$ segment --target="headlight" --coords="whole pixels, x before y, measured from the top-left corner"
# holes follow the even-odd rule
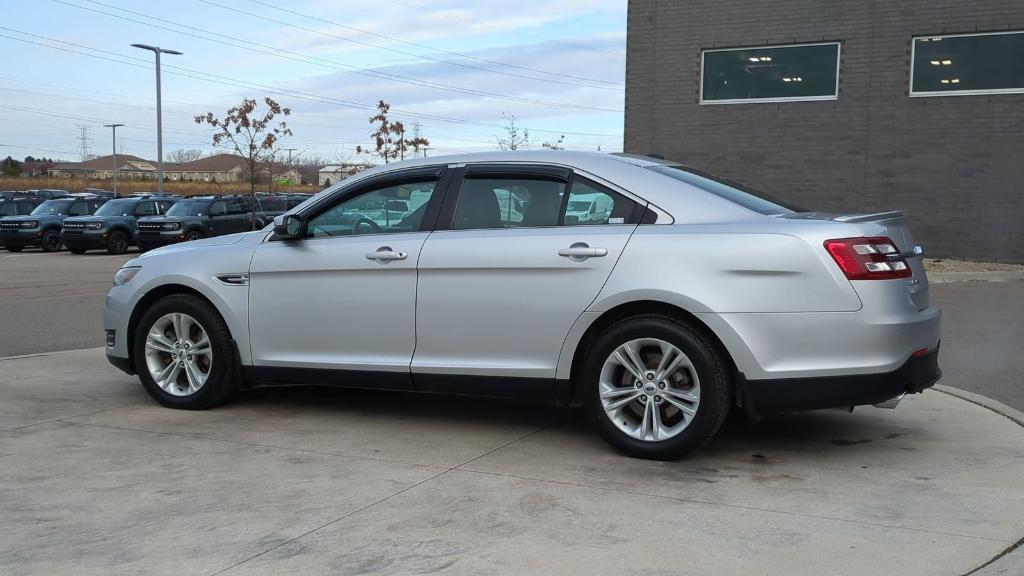
[[[182,227],[180,223],[165,223],[160,227],[164,230],[178,230]]]
[[[102,228],[102,223],[100,222],[91,222],[86,224],[86,229],[98,230]]]
[[[132,279],[139,271],[142,267],[136,266],[131,267],[123,267],[116,272],[113,278],[113,286],[120,286],[125,284],[132,280]]]
[[[34,228],[38,226],[38,221],[23,221],[18,225],[22,228]]]

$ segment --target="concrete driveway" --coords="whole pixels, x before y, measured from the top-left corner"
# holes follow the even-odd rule
[[[2,574],[515,574],[935,574],[960,575],[986,563],[1024,535],[1024,428],[981,407],[932,390],[890,411],[860,408],[853,414],[827,412],[781,417],[753,426],[734,421],[709,448],[681,462],[663,463],[630,459],[612,452],[574,412],[496,401],[360,391],[301,389],[261,391],[215,411],[191,412],[164,409],[151,402],[134,379],[114,371],[97,349],[0,360],[0,568]]]

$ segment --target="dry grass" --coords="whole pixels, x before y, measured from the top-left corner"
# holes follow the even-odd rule
[[[112,191],[112,182],[108,180],[98,180],[51,178],[10,178],[0,177],[0,190],[20,190],[49,188],[66,190],[70,192],[79,192],[86,188],[99,188]],[[186,196],[213,194],[248,193],[250,189],[249,183],[224,183],[178,182],[167,181],[164,185],[164,192]],[[157,192],[156,181],[118,180],[118,193],[124,195],[136,192]],[[308,185],[296,185],[291,188],[295,192],[312,193],[320,191],[321,187]],[[257,191],[269,191],[269,184],[257,184]],[[288,191],[288,187],[274,186],[274,192]]]

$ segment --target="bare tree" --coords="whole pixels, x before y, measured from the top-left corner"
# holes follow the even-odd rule
[[[554,142],[548,141],[543,142],[541,146],[545,149],[554,150],[565,150],[564,141],[564,135],[560,135],[558,139]]]
[[[169,153],[166,158],[167,162],[175,164],[182,164],[194,161],[202,158],[203,154],[201,150],[197,149],[178,149]]]
[[[251,228],[256,229],[256,184],[260,166],[273,158],[275,147],[281,138],[292,135],[292,131],[283,120],[273,125],[273,119],[279,115],[288,116],[291,112],[289,108],[285,108],[269,97],[264,97],[266,111],[259,111],[256,99],[244,99],[241,105],[229,109],[223,119],[216,118],[212,112],[194,118],[197,124],[208,124],[218,130],[213,136],[213,146],[232,150],[241,157],[250,181],[251,203]]]
[[[391,106],[381,99],[377,105],[378,113],[368,119],[371,125],[376,125],[376,130],[370,134],[375,146],[373,150],[357,146],[356,153],[374,155],[382,159],[386,165],[400,154],[398,143],[395,140],[394,127],[387,116]]]
[[[529,133],[527,129],[520,129],[516,124],[516,116],[504,113],[502,115],[506,122],[505,128],[506,134],[505,138],[499,137],[495,139],[500,150],[516,150],[529,148],[530,144]]]

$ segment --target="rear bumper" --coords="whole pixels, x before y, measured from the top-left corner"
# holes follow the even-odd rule
[[[881,403],[906,393],[918,393],[935,384],[941,378],[941,371],[938,365],[938,347],[923,354],[912,356],[895,370],[881,373],[782,379],[747,380],[742,373],[738,374],[737,386],[746,413],[760,415],[785,412],[793,412]]]

